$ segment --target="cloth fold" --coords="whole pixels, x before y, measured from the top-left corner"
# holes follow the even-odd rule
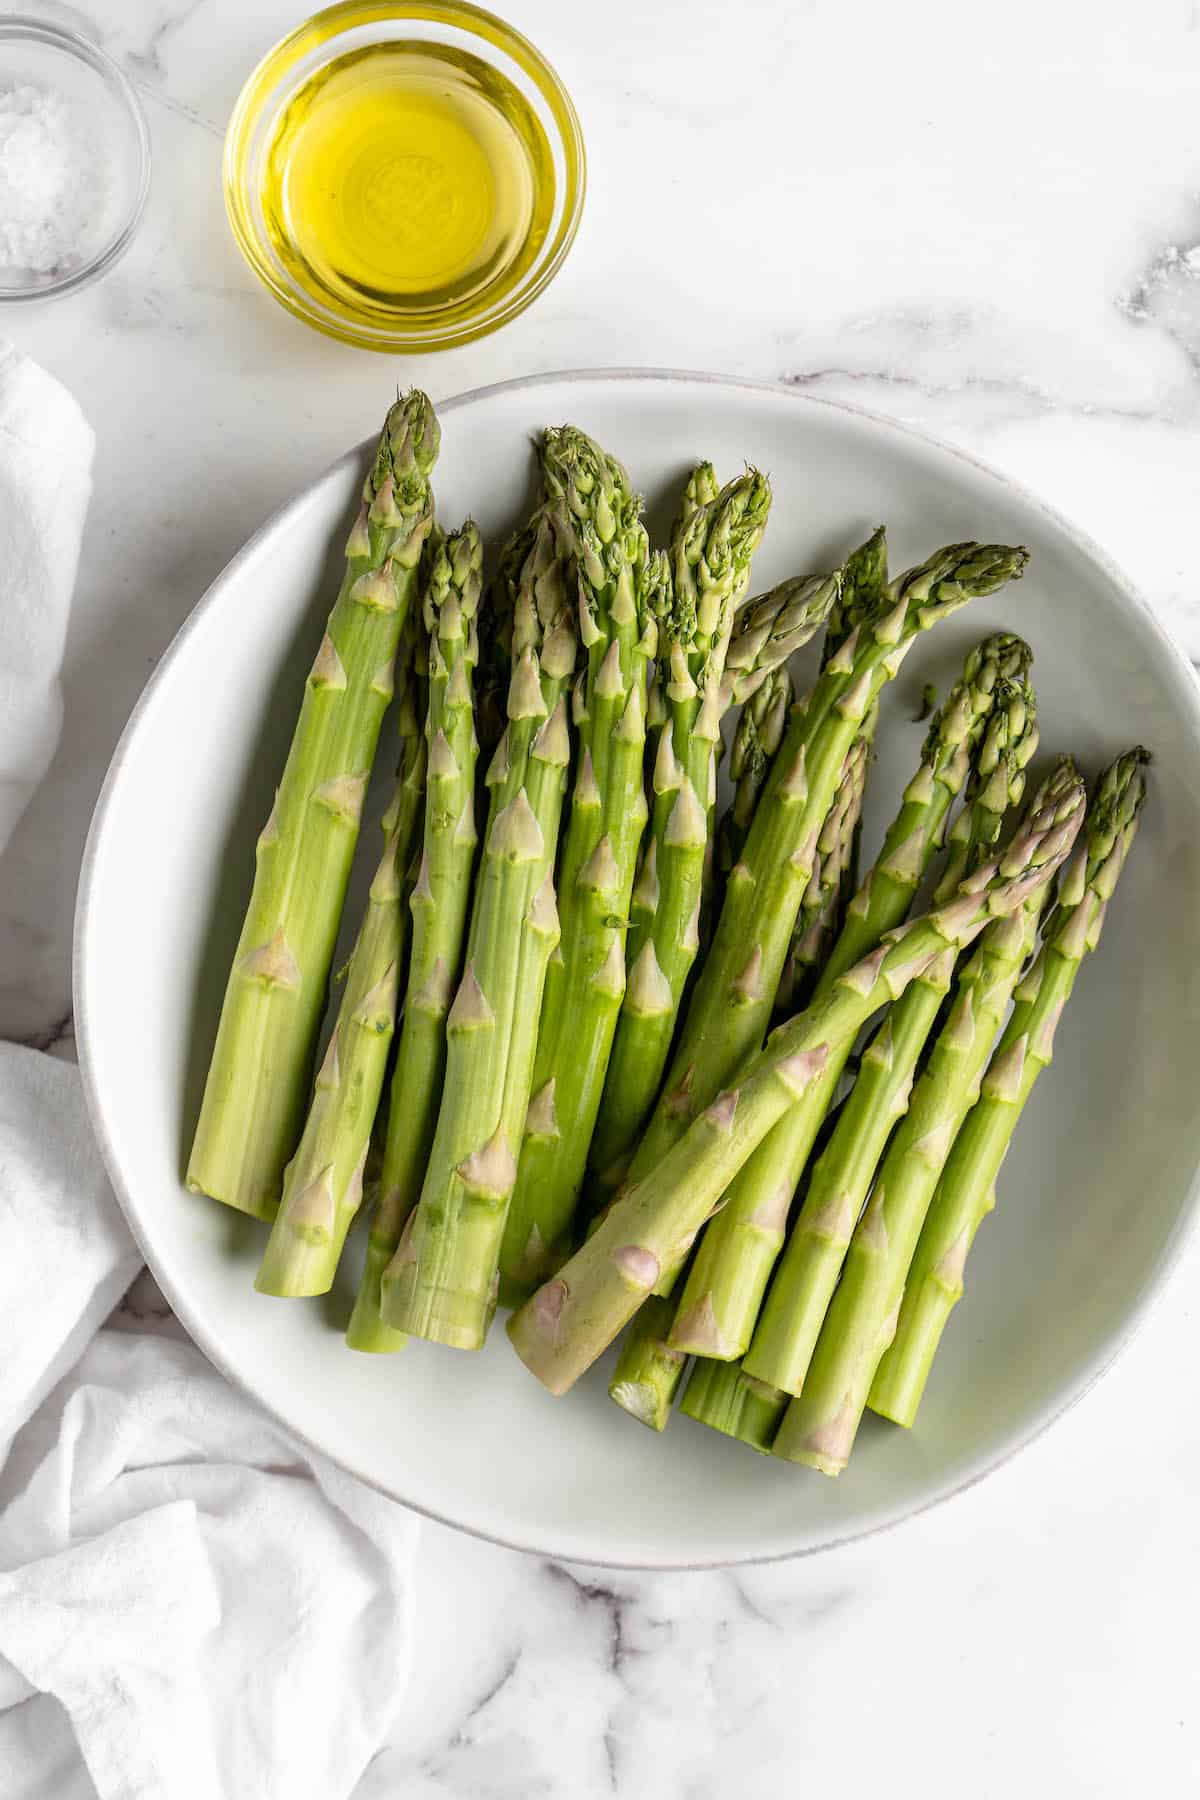
[[[223,1380],[174,1327],[131,1332],[105,1323],[142,1264],[99,1163],[75,1069],[23,1047],[0,1044],[0,1768],[0,1800],[345,1800],[387,1734],[406,1677],[413,1516],[299,1446]],[[0,344],[0,849],[54,752],[59,726],[58,675],[90,477],[92,435],[71,397],[26,359]]]
[[[84,522],[90,496],[94,434],[74,398],[60,383],[8,343],[0,342],[0,567],[3,583],[3,616],[0,631],[0,849],[4,846],[53,756],[61,732],[62,706],[59,678]]]

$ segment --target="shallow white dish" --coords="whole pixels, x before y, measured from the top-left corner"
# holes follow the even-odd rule
[[[964,611],[917,646],[886,701],[868,807],[866,850],[871,851],[914,763],[923,730],[911,722],[923,682],[951,678],[971,640],[1006,624],[1034,643],[1044,747],[1074,750],[1089,772],[1138,739],[1157,752],[1145,822],[1097,957],[1086,965],[1056,1045],[1057,1061],[1030,1104],[913,1433],[867,1420],[849,1471],[837,1482],[759,1457],[679,1416],[661,1441],[608,1402],[602,1367],[564,1401],[551,1400],[522,1368],[498,1327],[480,1357],[415,1344],[397,1358],[355,1356],[341,1342],[360,1257],[348,1252],[336,1292],[323,1302],[284,1302],[257,1295],[251,1285],[267,1229],[185,1191],[180,1181],[229,959],[248,891],[254,842],[288,743],[366,452],[355,450],[269,521],[214,583],[159,666],[124,733],[99,802],[84,863],[76,926],[75,990],[81,1064],[95,1127],[117,1192],[146,1257],[180,1318],[213,1362],[302,1437],[377,1487],[446,1522],[542,1554],[621,1565],[691,1567],[815,1551],[893,1523],[975,1481],[1042,1430],[1103,1371],[1161,1283],[1195,1211],[1200,1140],[1194,1113],[1200,1006],[1194,923],[1200,886],[1200,687],[1140,598],[1095,548],[1028,495],[968,458],[884,420],[766,386],[668,374],[580,374],[505,384],[445,403],[436,490],[444,522],[472,513],[492,542],[518,518],[529,497],[529,439],[544,423],[578,422],[625,459],[661,525],[684,468],[705,454],[727,475],[749,459],[771,472],[777,497],[755,584],[834,564],[879,520],[886,521],[896,570],[946,541],[973,536],[1028,544],[1034,557],[1024,582]]]

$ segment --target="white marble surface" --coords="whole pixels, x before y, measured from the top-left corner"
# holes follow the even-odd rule
[[[575,254],[540,306],[497,338],[431,361],[393,363],[320,340],[276,309],[241,266],[225,229],[219,194],[220,132],[247,68],[301,13],[292,0],[91,0],[90,9],[36,8],[101,36],[141,88],[157,161],[149,216],[128,260],[93,293],[6,319],[13,337],[71,384],[99,431],[99,479],[67,656],[65,737],[52,773],[6,855],[0,887],[0,1032],[70,1047],[70,922],[83,835],[105,766],[131,704],[176,627],[240,540],[290,491],[373,425],[386,389],[419,378],[436,397],[497,378],[554,367],[654,363],[777,377],[920,423],[992,460],[1080,521],[1121,561],[1200,660],[1194,529],[1200,460],[1200,4],[1174,0],[1131,9],[1121,0],[1012,0],[999,14],[936,0],[905,6],[658,0],[635,11],[562,0],[507,0],[506,12],[547,51],[577,98],[591,155],[591,196]],[[365,1777],[357,1799],[659,1799],[894,1791],[998,1800],[1024,1785],[1062,1800],[1186,1795],[1200,1780],[1200,1662],[1193,1601],[1200,1575],[1200,1430],[1195,1249],[1147,1327],[1108,1379],[1045,1439],[981,1487],[891,1535],[808,1563],[680,1578],[569,1571],[427,1527],[419,1583],[420,1654],[390,1744]]]

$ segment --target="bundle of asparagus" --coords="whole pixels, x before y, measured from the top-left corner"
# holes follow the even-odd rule
[[[470,521],[437,552],[427,585],[422,615],[430,650],[428,711],[425,729],[429,763],[420,868],[411,892],[412,948],[401,1037],[392,1075],[378,1199],[372,1218],[365,1265],[346,1340],[355,1349],[380,1352],[401,1347],[405,1338],[383,1322],[381,1283],[404,1224],[418,1198],[433,1139],[444,1074],[446,1016],[460,972],[477,839],[475,824],[475,773],[478,752],[471,676],[478,656],[476,619],[482,586],[482,546],[476,526]]]
[[[777,710],[779,689],[774,679],[790,655],[820,628],[837,592],[834,578],[789,582],[749,607],[735,622],[735,609],[748,581],[750,560],[764,527],[770,491],[754,471],[718,491],[710,465],[701,465],[689,482],[671,546],[672,592],[662,626],[662,687],[668,701],[653,760],[651,833],[633,897],[630,943],[631,972],[589,1155],[601,1206],[619,1183],[660,1088],[689,975],[699,950],[701,909],[716,792],[715,769],[722,720],[738,699],[751,698],[764,683]]]
[[[942,844],[951,808],[966,783],[968,806],[954,829],[955,842],[934,901],[946,903],[971,865],[969,846],[994,844],[1000,816],[995,810],[998,780],[1003,783],[1001,806],[1020,797],[1024,768],[1036,745],[1032,697],[1023,676],[1032,655],[1023,641],[1007,633],[986,638],[967,658],[962,677],[931,722],[915,774],[817,984],[819,994],[903,918]],[[732,1362],[748,1345],[764,1291],[784,1242],[793,1195],[842,1070],[836,1060],[813,1096],[750,1160],[726,1201],[731,1221],[725,1234],[708,1233],[688,1279],[669,1337],[673,1347]],[[803,1243],[811,1219],[817,1242],[824,1242],[832,1218],[843,1217],[850,1203],[837,1186],[823,1199],[814,1177],[793,1234],[793,1245]],[[940,973],[936,965],[902,1003],[911,1015],[917,1008],[926,1025],[914,1021],[908,1036],[918,1052],[930,1024],[925,1010]],[[794,1250],[779,1272],[766,1310],[791,1319]],[[840,1144],[857,1150],[859,1167],[873,1168],[858,1118],[839,1123]],[[886,1109],[867,1116],[890,1127],[907,1094],[901,1078]],[[715,1375],[706,1384],[720,1411],[726,1404]],[[878,1056],[891,1040],[880,1030]]]
[[[708,462],[689,476],[666,551],[652,551],[626,471],[575,426],[543,434],[538,502],[483,591],[483,544],[472,522],[446,537],[435,527],[429,481],[440,435],[429,401],[413,392],[391,408],[347,549],[347,572],[312,670],[272,817],[259,842],[253,893],[231,975],[188,1173],[190,1185],[273,1222],[256,1286],[279,1297],[327,1291],[367,1185],[375,1187],[364,1267],[346,1339],[357,1350],[395,1351],[412,1335],[471,1350],[483,1344],[498,1300],[516,1305],[507,1329],[518,1354],[553,1393],[564,1393],[629,1324],[609,1392],[630,1415],[662,1431],[690,1357],[684,1413],[755,1448],[835,1475],[846,1463],[865,1407],[910,1426],[1002,1160],[1130,848],[1145,793],[1145,751],[1128,751],[1102,778],[1086,818],[1082,778],[1060,757],[1017,819],[1038,737],[1028,645],[1008,632],[984,637],[929,724],[918,766],[868,876],[856,884],[862,809],[884,690],[923,631],[1023,573],[1024,550],[961,542],[891,580],[882,527],[830,574],[795,576],[748,602],[750,571],[772,500],[767,480],[752,467],[722,487]],[[310,1073],[370,768],[393,691],[400,765],[375,872],[315,1082]],[[789,659],[825,626],[816,682],[795,701]],[[719,819],[715,776],[728,719],[733,802]],[[930,908],[908,917],[927,878]]]
[[[560,936],[554,888],[554,865],[570,752],[565,697],[577,654],[577,637],[562,578],[566,527],[556,503],[545,504],[509,564],[518,571],[513,624],[513,667],[507,702],[507,724],[488,771],[491,802],[463,972],[445,1022],[446,1066],[436,1126],[415,1211],[411,1212],[381,1282],[381,1312],[385,1325],[460,1347],[476,1348],[483,1342],[496,1302],[500,1247],[530,1093],[537,1022],[549,958]]]
[[[345,1239],[362,1198],[364,1171],[394,1028],[406,937],[406,876],[429,772],[407,669],[398,668],[399,705],[398,730],[403,748],[394,796],[384,817],[385,849],[369,893],[368,906],[347,969],[338,1016],[317,1079],[301,1141],[285,1173],[283,1194],[256,1282],[259,1291],[282,1296],[325,1293],[332,1284]]]

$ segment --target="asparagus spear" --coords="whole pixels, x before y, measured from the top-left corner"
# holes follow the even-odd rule
[[[664,1262],[685,1256],[696,1232],[755,1146],[880,1005],[897,997],[939,953],[971,943],[992,918],[1002,918],[1022,907],[1030,894],[1049,880],[1069,850],[1078,821],[1050,807],[1030,822],[1004,854],[972,875],[949,905],[913,920],[842,977],[821,1000],[773,1033],[765,1048],[746,1063],[736,1086],[723,1092],[687,1128],[651,1171],[623,1191],[593,1233],[566,1264],[509,1319],[508,1332],[522,1360],[554,1394],[566,1392],[621,1330],[655,1286]]]
[[[769,1453],[780,1421],[788,1404],[789,1396],[745,1375],[740,1365],[699,1358],[694,1361],[681,1404],[684,1414],[746,1444],[764,1454]]]
[[[770,1273],[783,1245],[792,1198],[832,1099],[851,1046],[847,1044],[797,1106],[749,1161],[700,1244],[685,1286],[671,1340],[675,1347],[727,1361],[741,1355],[748,1344]],[[968,656],[963,675],[933,722],[923,747],[921,762],[885,839],[875,867],[849,909],[846,924],[818,985],[818,994],[827,993],[846,970],[868,953],[904,919],[928,867],[942,843],[947,815],[967,776],[974,750],[983,736],[1002,670],[1028,662],[1029,648],[1009,633],[987,638]]]
[[[268,1220],[277,1210],[283,1175],[303,1126],[313,1056],[365,795],[383,715],[392,694],[394,659],[434,511],[428,480],[439,449],[440,432],[428,398],[414,390],[391,408],[346,547],[346,572],[306,686],[301,712],[274,806],[258,843],[253,891],[231,971],[187,1173],[188,1187]]]
[[[669,1347],[665,1336],[675,1308],[667,1297],[650,1296],[636,1313],[626,1334],[609,1387],[609,1396],[632,1416],[652,1429],[661,1432],[667,1424],[674,1396],[686,1357]]]
[[[836,904],[851,840],[862,800],[870,748],[867,737],[860,737],[851,748],[835,800],[818,841],[813,883],[820,891],[817,906],[825,912]],[[684,1355],[676,1351],[673,1363],[664,1356],[656,1366],[657,1430],[666,1427],[675,1390],[683,1373]],[[614,1379],[608,1392],[616,1402],[634,1412],[642,1396],[631,1385]],[[646,1307],[662,1308],[664,1349],[675,1310],[674,1302],[656,1296]],[[720,1407],[710,1383],[700,1383],[694,1404],[713,1402]],[[809,993],[788,1011],[796,1011],[813,996]],[[758,1420],[758,1409],[751,1405],[746,1416]],[[636,1320],[630,1341],[636,1336]]]
[[[756,814],[741,860],[731,873],[712,949],[693,993],[662,1097],[630,1166],[631,1181],[651,1170],[728,1078],[761,1044],[799,907],[810,874],[817,836],[833,799],[847,754],[884,685],[896,672],[918,635],[977,595],[989,593],[1021,573],[1027,553],[998,546],[955,545],[897,580],[854,628],[824,669],[806,704],[796,708]],[[668,1262],[659,1275],[664,1292],[672,1285],[677,1268]]]
[[[754,700],[764,685],[779,682],[776,702],[781,714],[775,749],[782,741],[792,700],[791,682],[786,680],[786,700],[781,693],[788,658],[815,635],[836,601],[842,574],[791,579],[751,603],[738,616],[726,659],[726,674],[722,687],[722,716],[732,708]],[[700,924],[701,955],[706,955],[713,939],[714,914],[723,896],[729,872],[737,861],[746,832],[739,833],[736,853],[732,853],[733,821],[725,827],[729,843],[723,847],[716,843],[715,804],[709,808],[709,831]],[[770,769],[767,762],[757,776],[750,776],[742,803],[747,825]],[[712,789],[715,803],[716,768],[724,749],[723,739],[716,748]],[[653,1096],[648,1094],[642,1123],[648,1115]]]
[[[1110,899],[1136,833],[1145,790],[1144,766],[1149,754],[1138,747],[1122,755],[1101,778],[1086,821],[1086,832],[1061,880],[1057,905],[1047,924],[1039,958],[1016,992],[1014,1009],[991,1060],[979,1098],[959,1132],[920,1237],[907,1279],[895,1337],[883,1356],[870,1391],[868,1406],[902,1425],[912,1426],[942,1332],[962,1293],[965,1263],[978,1228],[994,1204],[996,1176],[1038,1075],[1050,1064],[1057,1022],[1070,995],[1084,955],[1096,948]]]
[[[895,1123],[906,1111],[919,1060],[935,1027],[954,974],[953,960],[943,959],[931,966],[883,1020],[864,1057],[858,1078],[814,1170],[744,1362],[747,1373],[789,1393],[799,1392],[856,1223]],[[934,903],[943,903],[962,879],[998,841],[1006,804],[1019,805],[1024,790],[1025,770],[1037,745],[1034,696],[1027,680],[998,682],[980,760],[970,779],[969,801],[955,827],[955,843]]]
[[[512,559],[520,554],[525,535],[519,530],[506,545],[495,580],[491,583],[486,604],[480,608],[476,632],[478,659],[474,673],[475,728],[478,746],[477,775],[482,773],[495,750],[507,721],[506,706],[512,659],[513,600],[519,572],[511,566]]]
[[[763,1453],[770,1449],[776,1429],[791,1396],[746,1374],[741,1360],[722,1362],[702,1357],[695,1359],[680,1408],[691,1418],[736,1439]],[[842,1107],[834,1106],[825,1119],[815,1148],[818,1155],[835,1131]]]
[[[552,558],[565,556],[565,528],[555,505],[542,508],[529,531],[514,616],[513,671],[507,702],[508,724],[488,772],[491,802],[480,872],[476,883],[465,968],[446,1022],[446,1071],[436,1129],[418,1206],[410,1215],[381,1284],[381,1312],[386,1325],[465,1349],[482,1345],[495,1306],[499,1249],[516,1170],[513,1146],[519,1144],[529,1098],[533,1048],[547,962],[558,936],[553,869],[570,746],[564,694],[577,656],[571,608],[564,606],[550,622],[540,617],[539,600],[552,605],[561,578],[548,573]]]
[[[429,757],[421,867],[409,901],[412,918],[412,947],[402,1031],[392,1080],[378,1201],[372,1219],[365,1264],[346,1339],[352,1348],[378,1352],[398,1348],[403,1338],[384,1324],[380,1310],[382,1274],[396,1249],[405,1219],[416,1203],[432,1145],[445,1065],[445,1019],[460,972],[477,837],[474,808],[477,749],[472,696],[483,551],[477,527],[468,520],[458,532],[443,542],[434,557],[424,599],[424,622],[431,650],[426,735]]]
[[[860,820],[872,743],[866,735],[855,740],[848,756],[835,799],[818,837],[812,877],[800,910],[776,999],[775,1013],[784,1018],[808,1005],[841,927],[847,873]]]
[[[785,664],[770,672],[743,707],[732,742],[729,770],[735,793],[718,831],[717,866],[722,884],[741,855],[759,797],[784,735],[794,695],[790,672]]]
[[[1037,918],[1053,869],[1012,915],[989,928],[957,982],[957,997],[882,1164],[870,1201],[852,1237],[841,1279],[831,1302],[799,1394],[786,1411],[773,1446],[774,1454],[836,1476],[847,1463],[878,1363],[894,1334],[906,1277],[928,1208],[955,1137],[975,1097],[988,1057],[1037,929]],[[1083,820],[1084,786],[1069,759],[1063,759],[1033,805],[1038,816],[1051,818],[1069,849]],[[981,872],[963,885],[968,889],[983,876]]]
[[[317,1077],[300,1143],[284,1174],[283,1193],[254,1285],[260,1292],[281,1297],[311,1296],[331,1288],[348,1231],[362,1201],[364,1169],[394,1029],[407,936],[405,876],[418,834],[427,775],[427,757],[407,672],[400,672],[398,660],[400,764],[393,796],[383,819],[384,851],[369,891],[367,908],[348,964],[334,1028]]]
[[[682,1377],[686,1355],[671,1348],[667,1337],[676,1312],[673,1299],[656,1295],[644,1305],[631,1329],[608,1392],[615,1402],[658,1430],[666,1428],[675,1392]],[[842,872],[861,803],[870,748],[867,738],[855,739],[835,800],[820,836],[813,880],[821,889],[820,907],[835,904]],[[637,1327],[651,1308],[656,1322],[654,1337],[663,1343],[649,1370],[643,1370],[650,1354]],[[796,1011],[812,997],[810,993],[790,1011]],[[832,883],[833,899],[826,894],[825,882]],[[751,1407],[750,1414],[757,1420],[757,1411]]]
[[[656,742],[652,779],[654,797],[651,824],[632,901],[628,957],[630,974],[613,1040],[591,1144],[590,1164],[601,1185],[616,1185],[607,1172],[626,1163],[661,1081],[684,988],[700,945],[700,911],[709,839],[709,819],[715,801],[714,760],[725,703],[724,673],[736,599],[747,583],[751,559],[766,523],[771,493],[764,479],[752,470],[717,492],[710,464],[693,472],[672,537],[671,577],[660,622],[661,690],[668,705]],[[530,1272],[545,1275],[550,1265]]]
[[[570,1227],[625,983],[624,939],[637,853],[647,815],[643,778],[647,670],[654,657],[665,564],[651,555],[625,473],[582,433],[567,427],[545,435],[542,460],[546,486],[564,497],[573,528],[580,587],[580,622],[588,662],[576,695],[580,748],[558,883],[562,939],[548,974],[537,1036],[531,1103],[501,1255],[501,1291],[506,1303],[523,1295],[561,1257],[560,1243]]]

